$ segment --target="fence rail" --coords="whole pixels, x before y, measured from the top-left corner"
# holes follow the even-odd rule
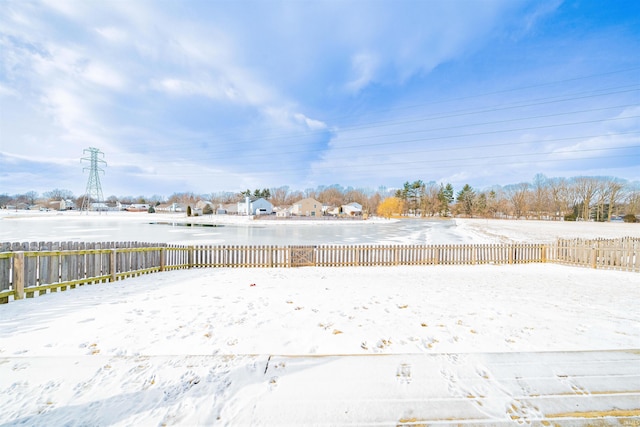
[[[275,267],[283,268],[307,266],[326,267],[362,266],[440,265],[514,264],[547,262],[640,272],[640,237],[604,240],[562,239],[552,244],[409,245],[229,246],[188,246],[144,243],[140,242],[109,242],[97,243],[63,242],[0,243],[0,304],[16,299],[65,290],[88,284],[117,281],[125,278],[154,272],[188,268],[215,267],[243,268],[248,267],[270,268]]]

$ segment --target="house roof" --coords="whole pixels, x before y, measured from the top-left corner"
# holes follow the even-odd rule
[[[294,204],[298,204],[309,201],[311,202],[314,202],[318,204],[322,205],[318,200],[311,198],[306,198],[299,200]]]

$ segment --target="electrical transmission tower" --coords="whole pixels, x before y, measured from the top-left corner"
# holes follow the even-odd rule
[[[89,152],[90,156],[81,158],[81,161],[90,161],[90,167],[84,167],[82,171],[89,170],[89,178],[87,184],[85,193],[82,204],[81,211],[89,211],[92,203],[103,203],[103,195],[99,175],[101,171],[104,175],[104,171],[100,166],[102,165],[107,166],[107,162],[98,157],[104,157],[104,154],[99,149],[91,147],[83,150],[83,155]]]

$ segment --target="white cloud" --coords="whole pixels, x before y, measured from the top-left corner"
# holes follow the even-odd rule
[[[126,84],[124,76],[111,67],[106,65],[91,61],[84,70],[82,74],[84,78],[93,83],[115,90],[121,90],[125,88]]]
[[[308,117],[303,114],[299,113],[294,113],[293,116],[299,123],[303,123],[308,129],[316,131],[323,130],[327,129],[327,125],[321,121],[308,118]]]
[[[111,26],[107,27],[97,28],[95,31],[105,39],[111,42],[118,43],[122,43],[127,41],[131,38],[125,30]]]
[[[376,71],[380,63],[378,56],[369,52],[356,53],[352,58],[351,63],[352,73],[354,76],[351,81],[347,82],[346,87],[349,92],[358,92],[369,84],[374,80]]]
[[[318,120],[312,119],[301,113],[296,112],[292,112],[291,108],[283,107],[278,107],[272,106],[263,109],[263,113],[267,118],[269,125],[273,128],[279,128],[284,130],[317,131],[327,130],[327,125],[323,122]]]
[[[13,97],[19,97],[20,95],[18,91],[12,88],[0,83],[0,96]]]

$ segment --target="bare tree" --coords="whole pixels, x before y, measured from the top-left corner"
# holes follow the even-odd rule
[[[0,208],[4,208],[13,201],[12,200],[12,199],[8,194],[4,193],[2,194],[0,194]]]
[[[512,205],[515,218],[518,219],[525,215],[526,215],[529,195],[529,184],[525,182],[519,184],[506,186],[505,189],[507,196]]]
[[[213,193],[208,196],[211,202],[215,205],[219,204],[221,205],[230,204],[238,201],[238,194],[233,192],[219,192],[217,193]]]
[[[423,217],[427,215],[434,216],[438,212],[440,204],[438,197],[439,191],[439,187],[433,180],[428,183],[424,184],[421,189],[420,202],[420,209]]]
[[[188,205],[195,205],[197,198],[195,194],[191,192],[186,192],[182,193],[175,193],[168,198],[168,203],[178,203]]]
[[[318,193],[318,200],[329,206],[341,206],[344,202],[344,196],[341,190],[336,186],[332,186],[324,189]]]
[[[604,221],[604,213],[606,201],[608,197],[606,192],[607,188],[604,179],[597,178],[596,191],[594,195],[595,201],[594,206],[595,210],[594,215],[594,221],[599,222]]]
[[[625,213],[628,214],[635,215],[640,214],[640,183],[636,182],[635,183],[629,184],[627,188],[627,192],[625,200],[626,208]]]
[[[580,217],[587,222],[591,216],[591,209],[599,188],[599,180],[595,177],[576,177],[574,180],[574,187],[579,200],[577,205],[579,208],[578,217]]]
[[[368,203],[366,209],[363,207],[365,213],[373,213],[377,212],[378,207],[382,201],[384,197],[379,193],[381,192],[376,192],[368,198]]]
[[[608,195],[608,211],[607,215],[608,221],[612,221],[613,212],[620,202],[624,193],[625,186],[624,182],[616,178],[609,178],[606,182],[606,191]]]
[[[344,200],[348,203],[354,202],[358,203],[363,207],[367,206],[368,201],[368,197],[363,190],[357,189],[351,189],[346,192],[344,196]]]
[[[37,192],[35,191],[29,191],[24,194],[24,198],[27,204],[32,205],[35,203],[39,196]]]
[[[553,209],[553,214],[556,219],[563,218],[569,210],[570,206],[569,184],[565,178],[554,178],[549,180],[548,179],[549,189],[549,194],[552,211]]]
[[[69,190],[56,188],[50,191],[44,192],[43,195],[49,201],[59,201],[65,199],[73,199],[74,197],[73,193]]]
[[[533,181],[532,196],[532,208],[536,215],[537,219],[542,219],[544,213],[549,214],[550,203],[548,179],[542,174],[536,174]]]
[[[287,197],[285,200],[285,205],[292,205],[296,202],[308,196],[305,195],[305,194],[300,191],[292,191]]]
[[[318,200],[317,199],[317,194],[316,189],[312,188],[308,188],[304,190],[304,194],[303,192],[305,198],[310,198]]]
[[[285,205],[290,190],[288,186],[280,186],[282,187],[272,188],[270,192],[271,196],[270,202],[275,206],[281,206]]]

